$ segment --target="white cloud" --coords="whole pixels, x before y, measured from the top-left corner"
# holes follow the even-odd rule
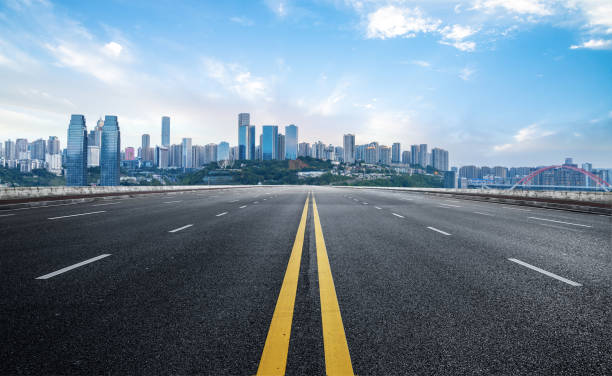
[[[430,18],[424,16],[420,9],[401,8],[391,5],[382,7],[368,15],[367,37],[384,39],[398,37],[413,37],[418,33],[422,33],[435,32],[439,27],[442,21]]]
[[[542,129],[540,128],[539,124],[535,123],[526,127],[519,129],[517,133],[513,136],[515,143],[507,143],[493,146],[493,151],[503,151],[513,149],[519,149],[523,148],[527,144],[533,144],[533,142],[537,141],[545,137],[551,136],[556,134],[556,132]]]
[[[337,111],[340,103],[346,96],[346,92],[351,83],[345,81],[336,85],[336,86],[329,96],[313,106],[310,114],[326,116],[334,115]]]
[[[101,54],[89,52],[85,49],[61,41],[58,45],[46,44],[45,46],[58,61],[59,66],[72,68],[83,73],[89,74],[108,84],[118,84],[125,83],[124,79],[125,77],[123,70],[108,60],[103,58]]]
[[[215,59],[207,58],[204,61],[204,65],[207,75],[221,85],[226,90],[244,99],[251,101],[258,99],[269,101],[273,100],[269,97],[269,88],[265,79],[261,77],[253,76],[250,71],[238,64],[227,64]]]
[[[252,26],[254,25],[254,21],[246,17],[238,16],[234,16],[236,17],[231,17],[230,20],[231,21],[235,23],[239,24],[243,26]]]
[[[601,49],[599,50],[606,49],[612,49],[612,40],[595,39],[591,39],[578,45],[574,45],[570,46],[570,49]]]
[[[450,45],[462,51],[470,52],[475,50],[476,43],[471,41],[464,41],[463,39],[467,38],[477,33],[478,29],[473,28],[469,26],[464,26],[456,24],[452,26],[447,26],[441,29],[440,31],[444,39],[439,43],[446,45]]]
[[[103,48],[103,52],[109,56],[116,58],[120,55],[123,48],[119,43],[112,41],[106,44],[105,44]]]
[[[269,9],[273,11],[277,16],[282,18],[283,17],[287,16],[288,12],[288,5],[286,0],[266,0],[266,2],[265,2]]]
[[[427,68],[431,66],[431,64],[429,62],[421,60],[414,60],[413,59],[412,64]]]
[[[470,80],[472,76],[476,71],[467,67],[466,67],[462,69],[459,75],[459,76],[462,80],[466,81]]]
[[[612,34],[612,1],[606,0],[567,0],[567,6],[571,8],[577,8],[581,9],[588,23],[587,27],[592,30],[590,31],[608,34]]]
[[[469,26],[464,26],[456,24],[452,26],[448,26],[444,27],[441,31],[442,35],[447,39],[458,40],[462,40],[466,38],[475,34],[478,30],[473,28]]]
[[[499,8],[511,13],[516,13],[525,15],[548,16],[554,14],[551,5],[551,1],[541,0],[476,0],[473,5],[473,9],[491,12],[495,11]]]

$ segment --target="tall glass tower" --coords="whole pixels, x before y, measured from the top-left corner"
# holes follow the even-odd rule
[[[292,124],[285,127],[285,159],[290,160],[294,160],[297,158],[298,146],[298,127]]]
[[[117,116],[106,115],[105,118],[104,125],[102,131],[102,136],[100,158],[101,175],[100,182],[100,186],[118,186],[120,181],[120,133]]]
[[[255,142],[255,136],[256,130],[255,125],[249,125],[248,132],[248,141],[247,156],[249,160],[255,160],[256,158],[255,153],[256,149]]]
[[[170,117],[166,116],[162,116],[162,146],[164,146],[168,147],[170,144]]]
[[[276,159],[276,154],[278,139],[278,126],[274,125],[264,125],[262,132],[262,160],[271,160]]]
[[[87,186],[87,136],[86,121],[84,115],[72,114],[68,130],[68,142],[66,150],[66,162],[67,166],[66,171],[66,186]]]
[[[247,143],[249,126],[247,125],[239,125],[238,130],[238,159],[241,160],[245,160],[247,159],[248,151],[248,141]]]

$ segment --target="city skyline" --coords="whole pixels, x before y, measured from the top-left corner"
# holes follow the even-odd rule
[[[604,1],[536,1],[523,8],[518,1],[460,1],[456,2],[326,1],[309,3],[278,1],[231,3],[156,4],[150,7],[140,3],[69,3],[49,1],[11,1],[0,4],[2,43],[0,47],[0,71],[5,79],[0,96],[0,133],[4,139],[22,137],[35,140],[41,134],[64,135],[66,113],[81,113],[93,120],[108,112],[120,116],[126,145],[137,145],[141,134],[151,133],[151,144],[161,144],[160,132],[149,132],[163,114],[172,117],[172,138],[193,137],[193,144],[205,144],[213,140],[232,140],[235,136],[235,113],[247,110],[257,118],[256,124],[300,125],[300,138],[339,145],[343,134],[355,133],[361,142],[444,145],[458,164],[514,165],[551,164],[569,155],[600,165],[610,165],[609,146],[612,142],[612,99],[607,89],[612,85],[611,20]],[[160,29],[158,20],[169,18],[171,27]]]

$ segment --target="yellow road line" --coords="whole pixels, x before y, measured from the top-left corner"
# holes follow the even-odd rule
[[[319,217],[315,199],[313,194],[313,208],[317,257],[322,320],[326,374],[330,376],[341,375],[353,375],[352,365],[336,293]]]
[[[275,309],[259,364],[257,375],[284,375],[286,367],[294,307],[298,282],[300,267],[309,202],[309,198],[307,197],[293,247]]]

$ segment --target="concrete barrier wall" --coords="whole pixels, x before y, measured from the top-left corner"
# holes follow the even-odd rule
[[[192,190],[200,190],[242,187],[246,188],[250,186],[197,186],[125,186],[103,187],[99,186],[91,187],[30,187],[8,188],[0,188],[0,201],[22,200],[33,199],[67,197],[75,197],[108,195],[141,193],[164,192]]]
[[[0,201],[8,201],[49,198],[56,199],[63,197],[80,197],[125,194],[129,194],[197,190],[232,188],[239,188],[262,187],[262,186],[233,185],[229,186],[195,186],[143,186],[87,187],[36,187],[0,188]],[[546,200],[580,202],[608,205],[612,205],[612,192],[554,191],[500,190],[488,189],[461,189],[427,188],[377,187],[344,187],[338,186],[338,188],[390,190],[399,191],[410,191],[440,194],[445,194],[498,197],[533,200]]]
[[[414,188],[392,187],[346,187],[346,188],[369,189],[403,191],[409,191],[431,193],[482,196],[495,196],[520,199],[546,200],[580,202],[612,205],[612,192],[606,192],[567,191],[540,191],[518,190],[479,189],[459,189],[437,188]]]

